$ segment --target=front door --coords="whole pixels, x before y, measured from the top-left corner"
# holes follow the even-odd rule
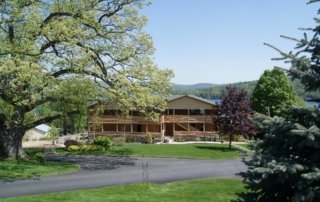
[[[173,136],[173,123],[168,123],[166,124],[165,125],[165,136]]]

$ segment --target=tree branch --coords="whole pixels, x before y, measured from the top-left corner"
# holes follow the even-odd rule
[[[76,111],[71,111],[66,113],[68,114],[59,114],[52,116],[45,117],[37,120],[31,123],[27,124],[26,123],[25,129],[28,130],[33,128],[37,126],[45,123],[49,123],[64,116],[71,116],[81,113],[78,110]]]
[[[67,12],[56,12],[49,14],[46,18],[42,23],[40,26],[40,28],[42,28],[52,19],[56,17],[68,16],[70,17],[74,16],[74,14]]]

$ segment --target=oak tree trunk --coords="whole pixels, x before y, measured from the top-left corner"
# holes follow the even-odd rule
[[[24,133],[25,135],[25,130],[21,128],[17,128],[5,129],[1,128],[3,129],[0,132],[0,158],[24,158],[27,156],[26,155],[22,148],[22,140]]]

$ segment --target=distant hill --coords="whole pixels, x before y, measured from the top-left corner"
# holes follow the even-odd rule
[[[173,86],[171,90],[171,94],[176,95],[195,95],[203,98],[210,99],[217,99],[221,96],[221,92],[226,86],[230,85],[234,86],[239,89],[243,89],[247,91],[250,96],[253,90],[254,90],[255,86],[257,83],[257,81],[248,81],[246,82],[240,82],[228,84],[218,84],[202,83],[191,85],[187,85],[173,84]],[[304,99],[319,99],[320,97],[320,91],[308,92],[305,91],[300,81],[296,80],[295,79],[292,83],[298,95]]]
[[[176,90],[191,89],[196,89],[207,88],[214,87],[220,84],[203,83],[198,83],[196,84],[189,85],[177,84],[173,84],[173,88]]]

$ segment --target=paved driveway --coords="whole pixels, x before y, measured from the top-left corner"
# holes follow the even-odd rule
[[[142,158],[120,157],[73,156],[71,157],[53,157],[58,160],[77,162],[81,165],[81,171],[74,173],[61,175],[42,177],[36,179],[26,180],[20,180],[12,182],[0,182],[0,197],[8,197],[41,193],[66,191],[79,189],[96,188],[111,185],[118,185],[139,182],[141,182],[147,178],[149,182],[158,183],[162,183],[180,180],[211,177],[232,178],[241,178],[235,174],[246,170],[246,166],[242,163],[241,159],[227,160],[207,160],[185,159],[163,158]]]

